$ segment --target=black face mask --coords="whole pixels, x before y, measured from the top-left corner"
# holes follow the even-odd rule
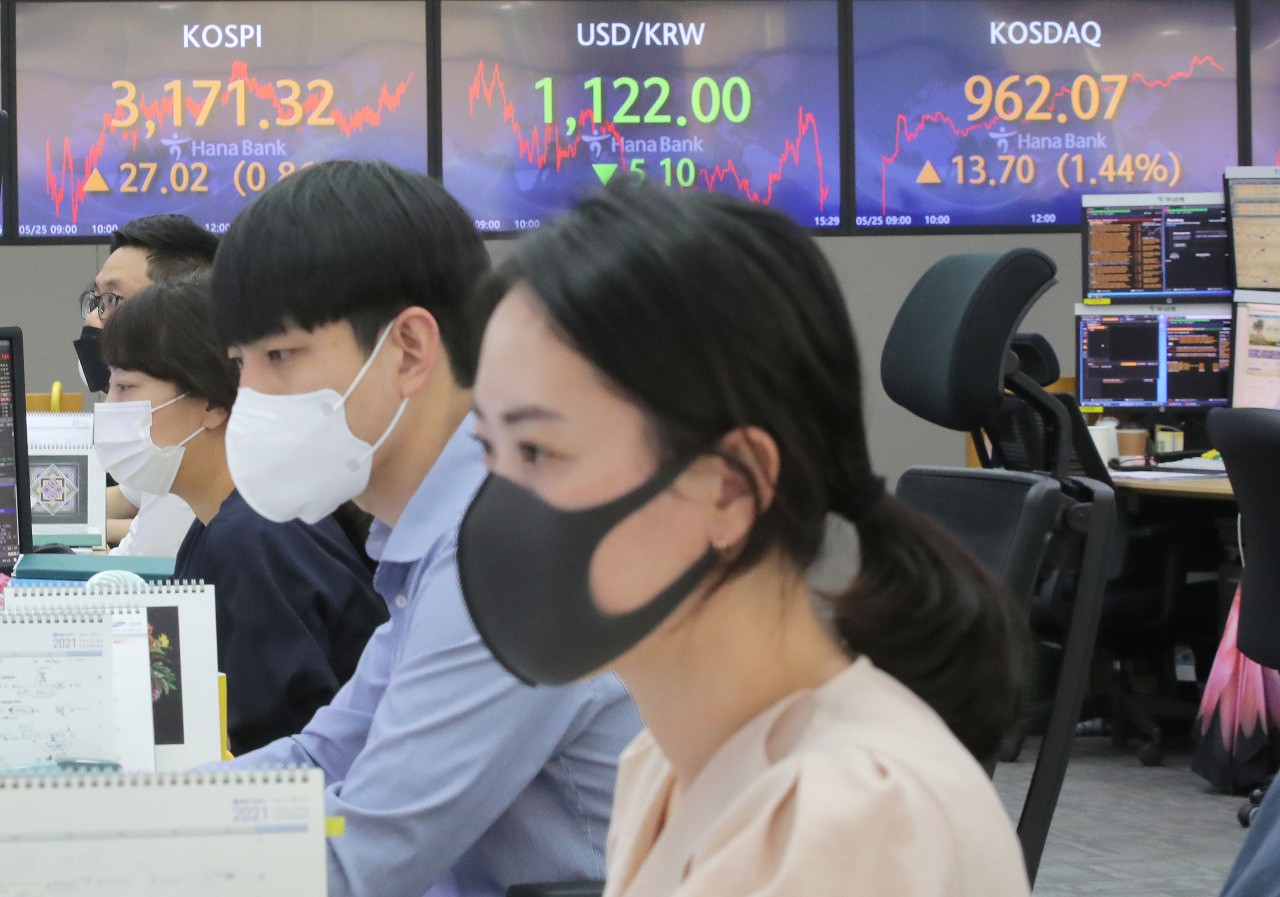
[[[590,596],[590,568],[595,552],[608,534],[622,521],[666,490],[689,465],[685,463],[660,469],[650,480],[624,496],[591,508],[567,511],[555,508],[524,487],[494,474],[486,479],[461,523],[457,554],[462,591],[473,621],[485,645],[508,671],[528,683],[553,685],[571,682],[608,664],[642,640],[696,589],[717,561],[712,548],[643,607],[623,614],[604,614]]]
[[[86,387],[92,392],[107,392],[109,388],[110,376],[109,368],[103,360],[100,347],[101,329],[85,325],[82,329],[81,338],[72,342],[81,366]]]

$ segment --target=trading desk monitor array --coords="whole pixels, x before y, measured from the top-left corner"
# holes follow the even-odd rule
[[[833,0],[762,0],[740,3],[675,0],[658,4],[641,0],[541,0],[532,4],[499,0],[445,0],[441,3],[443,182],[485,232],[516,232],[540,228],[615,177],[643,179],[677,190],[714,191],[753,200],[780,211],[807,228],[830,231],[841,227],[841,114],[838,4]]]
[[[27,481],[27,453],[25,423],[25,386],[23,372],[22,333],[16,328],[0,327],[0,573],[11,573],[19,555],[31,549],[30,508]]]
[[[1122,194],[1110,195],[1085,195],[1082,199],[1084,228],[1082,246],[1086,305],[1211,302],[1223,303],[1231,300],[1232,265],[1226,211],[1221,192],[1161,195]]]
[[[1229,401],[1232,319],[1232,305],[1151,306],[1104,309],[1078,303],[1075,310],[1078,339],[1077,394],[1082,407],[1191,410],[1227,405]]]
[[[1241,289],[1280,290],[1280,167],[1227,167],[1224,174],[1225,188],[1229,207],[1235,264],[1235,286]]]
[[[1280,409],[1280,293],[1243,290],[1236,292],[1236,363],[1233,370],[1232,407],[1255,407]]]
[[[40,2],[16,3],[16,60],[17,228],[19,237],[102,238],[132,218],[159,213],[185,213],[217,234],[262,190],[305,165],[332,158],[379,158],[417,171],[427,172],[426,2],[395,0],[360,2]]]

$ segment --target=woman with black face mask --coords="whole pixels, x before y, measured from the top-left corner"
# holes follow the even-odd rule
[[[810,237],[782,215],[724,197],[619,186],[589,199],[557,227],[525,242],[487,284],[496,308],[485,335],[475,393],[477,429],[492,471],[460,527],[459,560],[464,595],[479,632],[501,663],[527,681],[553,685],[611,667],[628,686],[648,727],[622,757],[609,841],[609,897],[1014,895],[1029,891],[1018,842],[982,767],[1017,714],[1028,649],[1025,623],[1005,590],[949,536],[885,492],[867,456],[858,361],[849,318],[833,273]],[[820,550],[829,513],[853,523],[860,539],[861,569],[847,588],[832,596],[813,595],[805,575]]]

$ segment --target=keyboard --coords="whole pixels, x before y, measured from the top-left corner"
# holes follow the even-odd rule
[[[1158,469],[1165,470],[1180,470],[1190,472],[1197,472],[1225,474],[1225,467],[1222,458],[1212,458],[1194,457],[1159,463]]]

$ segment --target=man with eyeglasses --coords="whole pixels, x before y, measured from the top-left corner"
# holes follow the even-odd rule
[[[73,343],[86,387],[92,392],[105,392],[109,385],[110,372],[102,358],[98,341],[102,328],[117,305],[148,285],[211,267],[219,239],[185,215],[167,214],[134,219],[113,233],[108,257],[91,285],[79,296],[83,325],[80,338]],[[174,556],[194,517],[190,509],[178,496],[154,496],[130,492],[113,485],[107,492],[108,542],[117,545],[111,553],[141,556]]]

